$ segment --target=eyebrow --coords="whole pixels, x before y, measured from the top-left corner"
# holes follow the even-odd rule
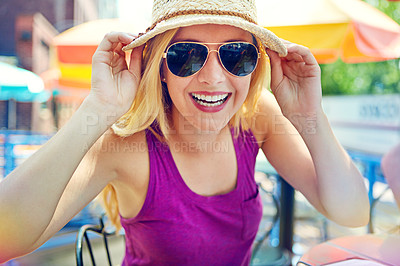
[[[193,39],[186,39],[182,38],[184,39],[178,38],[176,39],[174,39],[173,42],[200,42],[199,40]]]

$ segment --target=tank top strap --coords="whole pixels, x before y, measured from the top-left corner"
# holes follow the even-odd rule
[[[234,144],[236,153],[238,169],[238,183],[240,181],[243,185],[242,194],[242,198],[245,199],[252,197],[258,189],[257,185],[254,178],[256,158],[259,150],[259,146],[256,138],[250,129],[248,130],[240,130],[236,137],[233,128],[231,130],[232,137]]]
[[[190,200],[199,204],[204,204],[209,205],[230,202],[234,205],[238,201],[245,199],[251,198],[257,190],[257,185],[254,179],[254,174],[255,162],[259,147],[255,137],[251,131],[242,131],[235,137],[233,129],[231,129],[232,139],[236,155],[237,165],[237,184],[235,189],[225,194],[212,196],[204,196],[197,194],[190,189],[184,181],[177,167],[167,143],[161,140],[150,130],[146,128],[146,135],[149,157],[150,170],[148,192],[142,211],[146,209],[148,203],[158,202],[164,196],[171,198],[171,192],[174,191],[178,194],[173,194],[173,198],[181,198]]]
[[[238,159],[239,162],[239,157],[243,157],[243,156],[252,158],[258,154],[259,148],[258,142],[256,138],[250,129],[246,130],[240,130],[236,137],[234,128],[231,128],[231,132],[234,144],[234,146],[238,149],[239,153],[238,155],[237,153]]]

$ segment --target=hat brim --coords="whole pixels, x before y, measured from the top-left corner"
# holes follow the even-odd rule
[[[154,28],[135,39],[129,44],[122,48],[125,51],[132,49],[146,43],[149,40],[157,35],[172,29],[183,27],[191,26],[193,25],[208,24],[229,25],[237,27],[247,31],[258,37],[264,46],[278,53],[282,57],[287,56],[287,51],[286,47],[281,40],[273,33],[267,29],[238,17],[226,15],[206,15],[203,14],[199,15],[185,15],[172,18],[158,23]]]

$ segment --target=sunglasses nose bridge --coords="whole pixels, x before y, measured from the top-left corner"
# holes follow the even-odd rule
[[[217,55],[217,62],[218,60],[220,64],[223,65],[222,62],[221,58],[220,57],[220,53],[218,48],[218,50],[214,49],[209,49],[208,52],[207,59],[205,63],[203,64],[206,64],[209,59],[212,52],[215,52]]]
[[[215,50],[217,49],[211,49],[213,50],[209,50],[209,52],[208,56],[212,53],[210,52],[215,52],[217,55],[217,57],[220,61],[222,63],[220,55],[220,50],[219,49]]]
[[[219,49],[209,49],[208,47],[208,52],[207,57],[203,65],[203,67],[210,61],[210,57],[212,52],[215,52],[217,54],[215,59],[217,60],[219,65],[221,66],[223,66],[221,67],[225,69],[225,68],[220,57],[220,54]]]
[[[209,49],[208,52],[207,56],[207,60],[205,61],[208,61],[208,59],[210,56],[212,52],[216,52],[217,54],[218,59],[219,57],[219,50]]]

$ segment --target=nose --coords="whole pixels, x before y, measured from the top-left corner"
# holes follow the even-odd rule
[[[218,52],[215,50],[211,50],[208,56],[207,60],[205,64],[198,74],[197,76],[198,76],[199,81],[205,83],[209,85],[215,85],[222,82],[226,79],[225,72],[226,72],[221,63],[219,59]]]

